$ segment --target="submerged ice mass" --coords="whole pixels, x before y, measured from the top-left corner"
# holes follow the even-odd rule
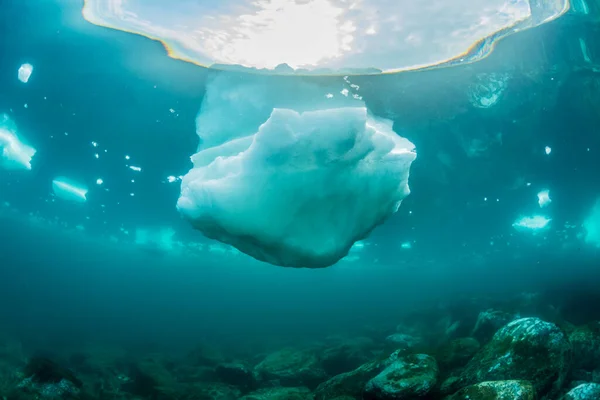
[[[15,125],[5,114],[0,117],[0,168],[11,170],[18,170],[20,169],[31,170],[31,161],[36,152],[34,148],[22,142],[18,137]]]
[[[203,147],[192,158],[195,167],[183,177],[178,209],[194,226],[208,237],[231,245],[257,259],[281,266],[318,268],[332,265],[346,255],[355,242],[362,239],[397,210],[401,202],[409,193],[408,181],[410,165],[416,156],[413,143],[393,132],[391,122],[370,116],[362,102],[356,102],[356,106],[335,107],[299,112],[293,109],[273,107],[264,121],[258,122],[254,132],[244,132],[241,124],[227,135],[230,140],[217,142],[211,147]],[[212,111],[204,105],[198,121],[207,122]],[[222,131],[232,128],[230,119],[223,119]],[[268,94],[254,104],[263,110]],[[246,114],[246,123],[262,113]],[[218,131],[220,127],[212,125],[210,131]],[[243,120],[243,114],[231,112]]]
[[[59,198],[63,200],[75,202],[79,203],[83,203],[87,201],[87,195],[88,189],[82,184],[76,182],[68,178],[64,177],[56,177],[52,182],[52,186],[54,194]]]

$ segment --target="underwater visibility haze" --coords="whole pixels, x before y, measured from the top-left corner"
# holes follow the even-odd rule
[[[393,0],[198,0],[6,0],[0,4],[0,399],[296,400],[492,399],[600,399],[600,15],[599,0]]]

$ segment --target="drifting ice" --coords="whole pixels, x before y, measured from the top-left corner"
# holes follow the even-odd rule
[[[391,122],[371,117],[364,106],[346,107],[299,112],[290,109],[273,108],[266,120],[256,131],[245,133],[230,131],[229,140],[201,150],[191,158],[195,167],[183,178],[178,209],[194,226],[208,237],[231,245],[257,259],[281,266],[318,268],[332,265],[345,256],[355,242],[364,238],[398,209],[402,200],[409,194],[408,179],[410,166],[416,156],[412,143],[394,133]],[[231,119],[227,118],[225,124],[219,131],[231,129]],[[254,119],[258,113],[246,113],[246,119]],[[254,101],[260,107],[266,102]],[[205,111],[204,104],[198,121]]]
[[[26,64],[21,65],[18,71],[18,78],[21,82],[26,83],[27,83],[33,71],[33,66],[30,64],[26,63]]]
[[[14,125],[6,115],[0,116],[0,167],[5,169],[14,170],[20,169],[31,170],[31,160],[37,151],[35,149],[21,142],[16,133],[16,129]]]
[[[76,202],[83,203],[87,201],[87,198],[86,198],[88,190],[85,186],[79,184],[67,178],[63,177],[59,177],[54,179],[52,183],[52,187],[55,195],[63,200]]]

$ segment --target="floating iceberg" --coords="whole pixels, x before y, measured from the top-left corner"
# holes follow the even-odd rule
[[[17,135],[15,125],[5,114],[0,117],[0,167],[5,169],[14,170],[22,169],[31,170],[31,161],[36,152],[34,148],[21,142]]]
[[[277,74],[302,73],[331,74],[390,72],[439,65],[448,62],[458,63],[475,61],[488,55],[498,40],[507,35],[543,24],[564,14],[569,8],[569,0],[488,0],[476,2],[469,0],[358,0],[354,1],[322,0],[272,0],[266,1],[244,0],[183,0],[161,1],[86,0],[82,12],[85,19],[94,24],[142,35],[161,41],[171,57],[206,66],[225,68],[232,66],[262,70]]]
[[[342,106],[332,98],[331,109],[322,105],[313,110],[303,109],[318,102],[306,101],[294,108],[270,107],[271,94],[266,86],[260,94],[250,84],[237,87],[235,94],[210,90],[198,118],[199,133],[206,132],[199,152],[192,157],[194,168],[183,177],[177,208],[194,226],[208,237],[231,245],[257,259],[281,266],[318,268],[332,265],[345,256],[355,242],[365,238],[374,228],[396,212],[401,202],[409,193],[408,181],[410,166],[416,156],[414,144],[393,132],[391,121],[377,119],[370,115],[362,102],[354,100],[355,106]],[[278,85],[271,85],[283,97],[302,98],[297,89],[292,97]],[[240,94],[247,91],[253,95],[245,102]],[[227,111],[238,118],[218,118]],[[229,107],[219,108],[220,100],[228,103]]]
[[[52,183],[53,192],[57,197],[67,201],[71,201],[81,203],[87,202],[87,194],[88,190],[86,186],[73,181],[65,177],[57,177]]]

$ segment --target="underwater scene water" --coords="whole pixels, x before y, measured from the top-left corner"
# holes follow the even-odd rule
[[[596,0],[482,0],[478,1],[292,0],[162,1],[154,0],[7,0],[0,2],[0,399],[278,400],[430,399],[600,399],[600,2]]]

